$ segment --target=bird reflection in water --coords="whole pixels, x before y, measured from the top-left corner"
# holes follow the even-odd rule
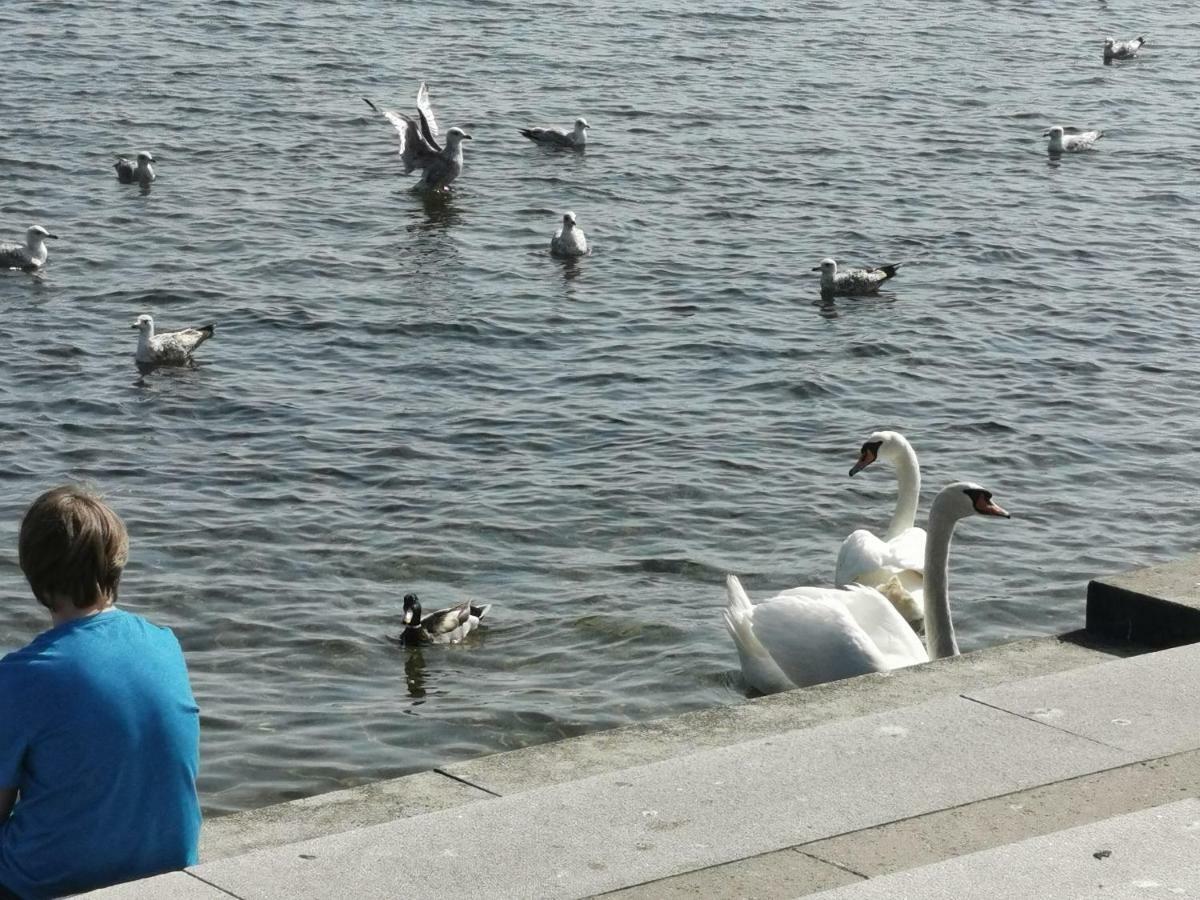
[[[426,668],[422,650],[417,647],[409,647],[407,651],[407,656],[405,662],[405,670],[406,684],[409,696],[419,700],[426,696],[425,682],[426,678]]]
[[[580,259],[576,257],[569,257],[561,259],[562,270],[562,274],[564,281],[570,281],[578,277],[581,272],[580,263]]]
[[[453,201],[453,195],[447,192],[439,191],[426,191],[422,193],[422,203],[426,218],[425,222],[418,225],[410,226],[410,230],[417,229],[436,229],[453,227],[461,224],[462,218],[461,212]]]
[[[832,299],[819,299],[813,301],[813,306],[816,307],[819,315],[824,318],[830,320],[838,318],[840,314],[837,307],[836,302]]]

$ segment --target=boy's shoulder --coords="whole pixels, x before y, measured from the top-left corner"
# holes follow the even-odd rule
[[[63,623],[39,634],[25,646],[0,657],[0,672],[6,667],[25,667],[34,662],[44,663],[56,657],[70,656],[73,649],[85,646],[92,641],[108,643],[113,641],[122,642],[141,639],[156,642],[164,641],[179,645],[171,628],[158,625],[139,615],[115,607],[96,615]]]

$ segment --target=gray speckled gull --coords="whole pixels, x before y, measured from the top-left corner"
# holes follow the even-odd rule
[[[31,225],[27,230],[25,244],[9,243],[0,243],[0,269],[18,269],[29,271],[40,269],[48,259],[48,249],[44,243],[47,238],[56,239],[57,235],[51,233],[41,225]]]
[[[192,364],[192,354],[201,344],[213,335],[214,325],[210,324],[197,328],[190,328],[169,332],[156,333],[153,318],[149,315],[139,315],[132,327],[140,331],[135,359],[139,366],[187,366]]]
[[[1104,62],[1109,63],[1114,60],[1134,58],[1145,43],[1145,36],[1139,36],[1132,40],[1122,41],[1109,37],[1104,40]]]
[[[1091,149],[1094,143],[1104,135],[1102,130],[1082,130],[1077,128],[1060,126],[1056,125],[1047,130],[1043,135],[1049,137],[1047,152],[1052,155],[1057,155],[1067,152],[1077,152]]]
[[[883,283],[895,276],[900,264],[890,264],[868,269],[839,269],[837,262],[831,258],[826,258],[812,271],[820,271],[821,291],[823,296],[859,296],[876,293]]]

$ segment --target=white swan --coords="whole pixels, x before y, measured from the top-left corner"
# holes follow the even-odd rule
[[[914,630],[919,630],[924,616],[923,588],[926,535],[924,530],[914,526],[920,490],[920,471],[917,456],[909,442],[897,431],[879,431],[870,435],[861,447],[859,459],[849,471],[851,477],[880,458],[896,466],[898,486],[897,504],[889,526],[882,539],[866,529],[857,529],[844,540],[839,550],[835,571],[835,585],[843,586],[855,583],[877,588],[892,602]]]
[[[727,576],[728,603],[724,611],[725,621],[739,653],[744,680],[757,690],[768,693],[902,667],[958,654],[948,598],[948,555],[956,521],[974,514],[1007,517],[1008,513],[993,502],[991,493],[975,483],[955,482],[943,489],[934,500],[929,521],[929,537],[926,547],[926,643],[924,647],[890,602],[877,590],[856,584],[843,589],[804,587],[788,590],[758,604],[752,604],[735,575]]]

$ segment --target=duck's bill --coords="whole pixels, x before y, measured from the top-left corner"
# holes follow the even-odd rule
[[[53,233],[49,233],[45,236],[52,239],[58,239],[58,235]]]
[[[989,498],[981,496],[975,500],[975,508],[978,514],[998,517],[1011,518],[1009,513]]]

